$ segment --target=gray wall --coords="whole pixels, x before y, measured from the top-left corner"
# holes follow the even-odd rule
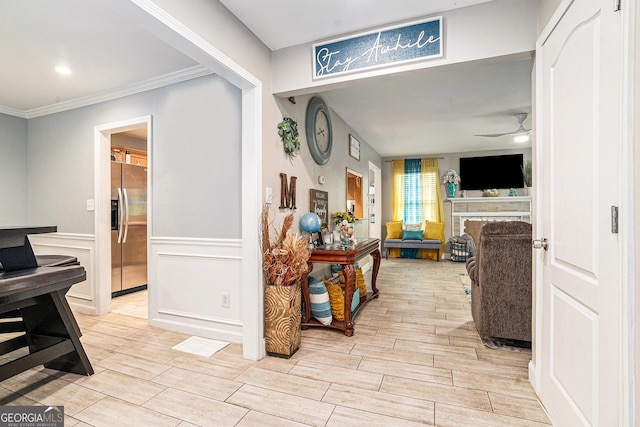
[[[74,110],[28,120],[28,142],[29,222],[58,225],[58,232],[94,234],[94,213],[86,211],[86,200],[94,198],[94,126],[147,115],[153,115],[152,168],[154,228],[151,235],[168,237],[241,238],[241,97],[240,91],[219,77],[212,75],[131,96]]]
[[[277,128],[273,130],[272,136],[264,150],[264,155],[274,159],[273,164],[264,166],[269,175],[265,180],[264,185],[273,187],[274,207],[278,206],[280,199],[279,173],[283,172],[297,177],[297,211],[300,216],[309,211],[309,188],[328,192],[329,202],[329,214],[346,210],[346,167],[363,175],[363,190],[368,188],[370,161],[382,169],[382,161],[380,155],[368,145],[364,139],[359,137],[349,125],[330,108],[333,134],[333,142],[331,154],[329,161],[323,165],[316,164],[309,151],[306,137],[305,126],[306,109],[310,99],[315,95],[295,96],[296,104],[283,99],[277,99],[283,117],[290,117],[297,121],[301,147],[299,155],[292,159],[288,159],[282,148],[282,143],[277,133]],[[360,161],[349,155],[349,134],[353,134],[361,142],[360,155]],[[325,185],[317,183],[320,175],[325,177]],[[362,194],[366,214],[366,194]],[[333,224],[329,223],[329,229],[333,231]]]
[[[0,225],[20,225],[27,224],[27,120],[21,118],[0,114]]]

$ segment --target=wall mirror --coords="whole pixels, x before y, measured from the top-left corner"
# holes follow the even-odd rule
[[[362,219],[364,211],[363,206],[363,183],[362,174],[361,174],[348,168],[346,170],[346,203],[347,211],[351,212],[356,219]]]

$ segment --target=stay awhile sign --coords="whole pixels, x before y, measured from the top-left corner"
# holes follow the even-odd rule
[[[435,17],[427,20],[417,21],[399,26],[389,27],[371,32],[315,44],[313,45],[314,65],[314,78],[319,78],[372,68],[414,61],[429,58],[442,57],[442,17]]]

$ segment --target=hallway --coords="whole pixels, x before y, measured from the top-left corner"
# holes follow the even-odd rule
[[[438,263],[425,260],[383,259],[378,280],[381,297],[367,306],[356,320],[355,335],[350,338],[332,330],[312,329],[304,331],[301,349],[290,360],[268,357],[258,362],[243,360],[241,345],[231,344],[208,359],[170,349],[190,336],[146,326],[146,319],[115,313],[97,317],[77,314],[83,334],[82,341],[96,372],[91,378],[36,368],[0,383],[0,405],[65,405],[65,426],[279,426],[411,426],[424,425],[451,426],[541,426],[549,422],[528,381],[529,354],[488,349],[482,343],[471,320],[470,307],[462,286],[461,273],[465,272],[464,264],[445,261]],[[122,312],[132,309],[125,296],[117,299],[117,305],[125,306]],[[141,298],[139,292],[129,298]]]

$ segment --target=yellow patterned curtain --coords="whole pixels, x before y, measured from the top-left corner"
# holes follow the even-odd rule
[[[392,192],[391,196],[392,204],[392,221],[404,221],[404,191],[405,171],[404,160],[392,160]],[[400,257],[400,248],[391,248],[388,253],[389,257],[394,258]]]
[[[444,222],[444,216],[443,203],[441,195],[439,173],[439,166],[437,158],[421,158],[422,172],[422,198],[423,204],[422,208],[423,218],[428,221],[433,222]]]
[[[392,192],[391,196],[392,202],[392,221],[404,221],[404,187],[405,171],[404,160],[392,160]]]
[[[421,161],[422,183],[422,212],[424,220],[435,223],[445,223],[443,205],[440,188],[440,181],[439,164],[437,158],[423,158]],[[437,253],[430,250],[419,250],[419,258],[437,259]],[[444,227],[443,226],[441,235],[437,236],[441,241],[443,249],[445,245]],[[437,237],[435,236],[428,236],[431,238]],[[444,254],[444,250],[440,251]]]

